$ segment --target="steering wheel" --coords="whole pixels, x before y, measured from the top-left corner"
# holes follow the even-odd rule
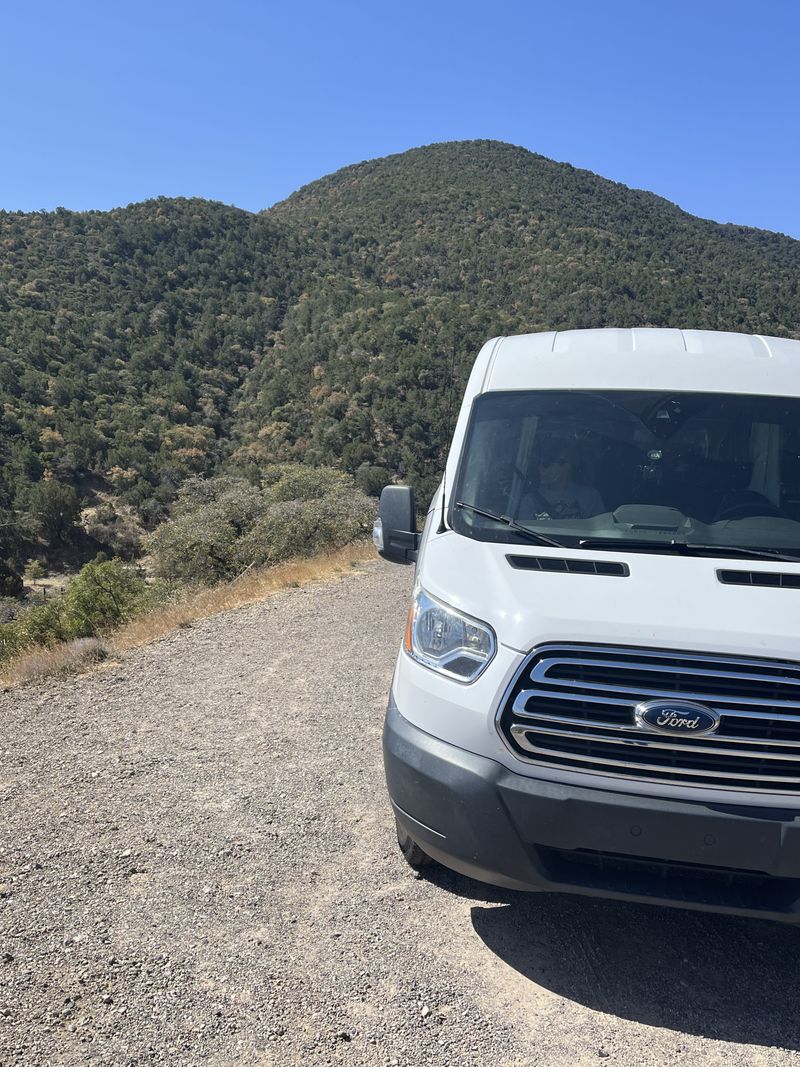
[[[785,513],[778,507],[764,498],[763,502],[751,500],[741,501],[730,504],[714,515],[713,522],[748,518],[753,517],[777,517],[786,518]]]
[[[548,503],[540,491],[536,486],[529,485],[527,491],[531,499],[536,510],[536,515],[545,515],[551,518],[551,511],[552,505]]]

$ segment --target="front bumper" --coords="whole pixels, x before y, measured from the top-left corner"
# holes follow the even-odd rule
[[[390,696],[383,737],[384,760],[389,796],[401,826],[433,859],[472,878],[513,889],[577,893],[795,922],[800,921],[800,813],[794,810],[702,803],[577,787],[518,775],[494,761],[458,748],[428,734],[404,719]]]

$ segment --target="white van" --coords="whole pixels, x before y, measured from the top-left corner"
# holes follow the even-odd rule
[[[401,848],[412,866],[433,860],[477,879],[516,889],[572,892],[788,920],[800,918],[800,341],[674,329],[602,329],[495,338],[482,347],[469,380],[441,485],[418,535],[412,489],[395,485],[384,490],[374,539],[384,559],[416,564],[416,584],[405,637],[394,674],[384,733],[385,770]]]

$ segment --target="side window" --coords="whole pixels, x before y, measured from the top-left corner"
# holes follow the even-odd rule
[[[490,511],[507,511],[509,494],[514,480],[515,457],[519,448],[520,420],[478,418],[473,425],[471,442],[463,475],[461,493],[464,499],[475,502]]]

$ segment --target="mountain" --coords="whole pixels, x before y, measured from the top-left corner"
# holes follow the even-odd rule
[[[424,492],[434,485],[464,379],[481,341],[498,333],[568,327],[666,325],[800,336],[800,242],[773,233],[697,219],[667,201],[501,142],[475,141],[434,145],[345,168],[302,189],[258,216],[206,200],[160,199],[109,212],[0,213],[0,559],[27,555],[35,527],[34,487],[44,479],[77,486],[106,483],[151,526],[161,519],[182,479],[225,466],[248,470],[277,459],[333,464],[354,471],[377,467],[414,481]]]

